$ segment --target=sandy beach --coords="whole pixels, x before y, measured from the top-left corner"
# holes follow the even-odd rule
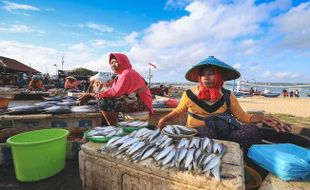
[[[244,110],[247,111],[263,110],[267,114],[284,114],[296,116],[301,117],[310,117],[310,98],[281,98],[283,97],[275,98],[267,98],[260,96],[252,96],[254,97],[238,98],[239,102]]]

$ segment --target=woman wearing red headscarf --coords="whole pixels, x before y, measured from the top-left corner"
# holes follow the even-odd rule
[[[240,77],[240,73],[232,67],[212,56],[210,56],[189,70],[186,74],[186,79],[192,82],[199,82],[199,85],[192,88],[184,92],[180,102],[177,108],[159,120],[157,127],[161,128],[165,127],[166,122],[183,116],[187,112],[187,127],[196,128],[202,135],[211,138],[215,138],[229,140],[239,142],[241,146],[248,147],[252,144],[261,141],[261,133],[259,129],[255,124],[261,122],[266,124],[274,128],[278,131],[289,131],[290,127],[282,123],[278,120],[274,118],[264,116],[263,114],[249,114],[244,111],[239,104],[238,101],[232,92],[223,88],[224,81],[236,79],[236,78]],[[225,127],[221,128],[217,125],[207,126],[211,122],[207,122],[206,118],[213,118],[207,116],[218,116],[224,113],[229,113],[223,117],[228,117],[227,115],[234,117],[236,128]],[[244,123],[240,125],[239,121]],[[228,128],[228,132],[224,130]]]
[[[129,113],[140,111],[148,111],[151,116],[153,112],[152,102],[152,98],[151,93],[143,77],[137,72],[133,69],[131,64],[127,56],[123,54],[119,53],[111,53],[109,57],[109,63],[112,70],[115,74],[117,74],[111,85],[111,88],[105,91],[101,92],[97,94],[85,94],[80,97],[81,104],[83,104],[93,97],[90,96],[96,97],[98,100],[99,107],[108,124],[111,125],[115,125],[118,121],[118,112]]]

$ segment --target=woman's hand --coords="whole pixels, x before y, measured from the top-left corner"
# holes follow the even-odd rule
[[[85,93],[81,95],[78,99],[80,105],[83,105],[89,101],[89,100],[94,99],[95,99],[94,94],[90,93]]]
[[[163,119],[160,119],[157,125],[157,128],[161,129],[165,127],[164,123],[165,125],[165,123]]]
[[[172,111],[160,119],[157,125],[157,128],[161,129],[165,127],[165,123],[174,119],[178,118],[178,114],[177,114]]]
[[[286,124],[282,122],[276,118],[274,118],[270,116],[265,116],[262,122],[268,126],[272,127],[273,128],[278,132],[287,132],[285,131],[290,132],[291,130],[291,126],[288,124]]]

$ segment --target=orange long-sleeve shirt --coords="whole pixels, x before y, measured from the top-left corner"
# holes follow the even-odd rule
[[[222,105],[221,103],[220,105],[215,102],[213,104],[209,104],[210,108],[215,109],[215,111],[211,113],[208,112],[202,109],[187,96],[186,92],[184,92],[181,99],[179,104],[172,112],[180,116],[184,115],[188,111],[201,117],[205,117],[209,115],[214,115],[222,113],[226,112],[227,106],[224,100]],[[244,123],[250,123],[250,122],[252,115],[245,112],[241,107],[237,99],[236,98],[233,93],[230,93],[230,109],[232,114],[240,121]],[[190,127],[196,127],[203,126],[205,125],[204,121],[193,118],[192,116],[188,115],[187,120],[187,126]],[[194,94],[197,95],[199,91],[197,86],[191,89]],[[220,101],[221,99],[217,100]]]

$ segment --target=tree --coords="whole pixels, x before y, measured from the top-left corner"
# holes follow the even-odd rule
[[[91,76],[97,73],[98,72],[95,72],[91,70],[84,68],[77,68],[73,70],[72,70],[70,74],[74,75],[85,76]]]

